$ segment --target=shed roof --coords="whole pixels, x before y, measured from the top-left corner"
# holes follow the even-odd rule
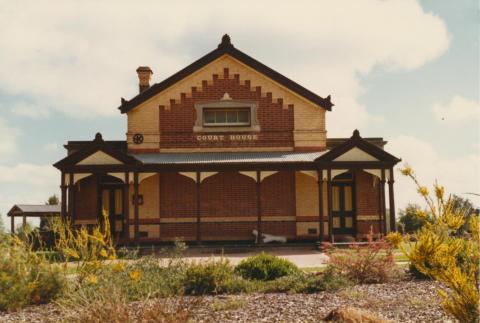
[[[55,215],[60,214],[61,210],[61,205],[48,205],[40,204],[36,205],[32,204],[17,204],[12,207],[8,213],[8,216],[23,216],[21,215],[30,216],[36,216]]]

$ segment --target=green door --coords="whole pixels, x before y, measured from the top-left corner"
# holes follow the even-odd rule
[[[353,182],[334,182],[332,185],[332,205],[333,227],[333,234],[355,234],[355,227],[356,223],[354,207],[354,199]]]

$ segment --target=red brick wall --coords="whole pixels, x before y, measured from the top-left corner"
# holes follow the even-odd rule
[[[373,175],[367,173],[363,171],[357,171],[356,174],[356,207],[357,215],[375,215],[379,214],[379,207],[378,194],[379,184],[377,180],[374,185],[373,179],[374,179]]]
[[[264,179],[261,184],[262,210],[262,216],[295,216],[295,183],[294,172],[288,172],[279,172]]]
[[[79,181],[75,186],[75,218],[84,220],[91,219],[97,219],[97,190],[96,179],[94,176],[90,176]]]
[[[356,211],[357,215],[367,215],[372,216],[379,215],[379,181],[374,176],[363,171],[358,171],[356,174]],[[369,233],[372,226],[374,233],[378,233],[380,228],[379,221],[357,221],[357,235],[363,236]],[[375,179],[375,185],[373,184]]]
[[[242,175],[237,172],[222,172],[204,179],[201,185],[201,217],[207,217],[216,216],[220,217],[235,216],[257,216],[256,197],[256,183],[252,178]]]
[[[196,217],[196,183],[191,179],[177,173],[162,173],[160,177],[160,217]]]
[[[175,238],[183,238],[188,241],[196,240],[196,223],[162,223],[160,226],[160,240],[171,240]]]
[[[256,222],[225,222],[221,223],[201,223],[201,239],[204,240],[255,240],[252,232],[256,227]]]
[[[284,108],[282,100],[272,101],[271,93],[267,93],[266,97],[261,97],[261,87],[250,88],[249,82],[240,84],[238,75],[229,77],[227,68],[222,79],[213,74],[213,84],[208,85],[206,79],[203,83],[202,89],[193,88],[190,96],[183,95],[179,102],[172,102],[170,110],[160,107],[160,148],[197,148],[206,147],[210,148],[253,147],[293,147],[293,134],[294,124],[293,107]],[[196,139],[196,135],[215,133],[207,133],[193,132],[196,115],[194,104],[198,102],[217,101],[227,92],[233,100],[241,100],[257,102],[257,118],[261,128],[260,132],[254,132],[250,134],[258,134],[258,140],[250,141],[229,141],[227,137],[226,141],[211,142],[200,142]],[[243,132],[240,134],[249,134]]]

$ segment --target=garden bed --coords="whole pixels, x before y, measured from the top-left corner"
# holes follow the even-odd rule
[[[188,309],[188,314],[192,322],[317,322],[332,310],[344,306],[352,306],[368,310],[384,318],[398,322],[456,322],[452,317],[445,313],[438,302],[437,291],[439,284],[433,281],[417,281],[407,280],[395,283],[360,285],[334,292],[322,292],[311,294],[296,294],[276,293],[272,294],[226,295],[190,297],[178,297],[165,300],[152,300],[129,303],[128,310],[130,319],[137,317],[145,310],[149,310],[153,307],[162,307],[161,311],[169,312],[178,312],[181,308]],[[0,322],[57,322],[66,320],[75,322],[78,318],[76,313],[62,310],[57,306],[51,304],[26,308],[19,312],[0,315]]]

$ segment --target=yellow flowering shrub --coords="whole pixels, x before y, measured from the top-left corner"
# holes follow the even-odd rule
[[[396,243],[409,259],[412,265],[421,273],[445,284],[449,288],[438,291],[444,308],[461,322],[477,322],[480,314],[479,281],[480,243],[479,218],[475,215],[468,214],[454,208],[452,197],[445,198],[445,192],[443,187],[437,184],[434,185],[435,197],[430,196],[427,189],[420,185],[414,173],[411,168],[407,167],[401,170],[402,174],[411,178],[417,185],[419,194],[423,196],[429,209],[429,213],[421,211],[418,215],[426,220],[425,224],[415,235],[416,241],[409,251],[398,236],[390,234],[389,239],[392,243]],[[465,233],[459,232],[468,217],[470,219]]]
[[[55,247],[64,256],[66,263],[73,261],[77,267],[78,276],[80,280],[84,279],[90,275],[95,274],[102,266],[104,260],[112,260],[116,259],[116,253],[111,234],[108,216],[104,210],[102,225],[95,226],[90,232],[86,227],[74,228],[69,221],[64,221],[57,219],[52,222],[52,228],[57,238],[55,242]]]
[[[5,235],[0,238],[0,311],[14,311],[22,308],[28,305],[34,305],[43,303],[47,303],[56,298],[63,288],[66,282],[64,274],[59,266],[52,266],[48,261],[43,254],[36,253],[28,243],[16,236]]]

